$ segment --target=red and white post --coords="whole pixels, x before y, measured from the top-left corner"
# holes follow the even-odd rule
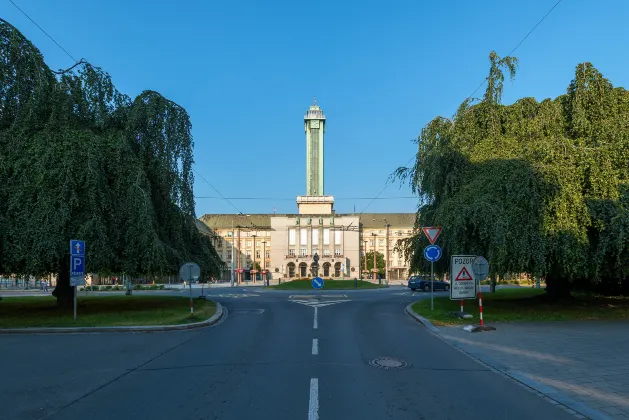
[[[478,292],[479,304],[479,325],[482,326],[483,326],[483,315],[482,296],[482,292],[480,291]]]

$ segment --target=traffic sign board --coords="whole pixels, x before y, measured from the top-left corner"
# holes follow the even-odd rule
[[[454,300],[467,299],[474,299],[476,296],[476,282],[473,274],[472,265],[476,257],[477,256],[463,255],[456,255],[451,257],[451,264],[450,271],[451,275],[450,288],[450,299]]]
[[[442,230],[442,227],[423,227],[422,229],[424,233],[432,245],[433,244],[434,244],[438,237],[439,237]]]
[[[438,261],[441,257],[442,255],[442,251],[440,247],[436,245],[428,245],[424,250],[424,256],[426,260],[430,262],[434,262]]]
[[[320,277],[314,277],[312,280],[312,287],[315,289],[319,289],[323,288],[324,284],[324,280]]]
[[[200,269],[199,265],[193,262],[188,262],[183,264],[180,268],[179,272],[180,278],[184,281],[190,282],[199,280],[200,274]]]
[[[473,272],[478,281],[482,281],[486,278],[489,273],[489,265],[486,259],[482,256],[478,256],[473,262],[472,266]]]
[[[70,240],[70,286],[79,286],[85,284],[85,241],[81,240]]]

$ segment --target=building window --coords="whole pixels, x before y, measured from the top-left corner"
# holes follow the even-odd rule
[[[251,258],[252,252],[251,250],[247,250],[246,253],[247,258]]]
[[[261,252],[258,250],[256,250],[256,259],[260,259],[261,257]]]
[[[402,231],[400,230],[398,230],[397,233],[398,236],[402,236]]]
[[[289,230],[289,245],[295,245],[296,243],[296,229],[292,228],[290,229]]]
[[[379,239],[379,246],[384,246],[384,239]]]
[[[374,245],[374,241],[372,240],[369,241],[369,246],[373,247]]]
[[[228,238],[229,237],[232,237],[232,232],[231,231],[227,233]]]
[[[319,243],[319,230],[317,229],[313,229],[312,232],[312,245],[318,245]]]
[[[252,246],[252,242],[251,240],[247,240],[246,243],[246,247],[250,247]]]
[[[266,253],[265,258],[269,259],[270,257],[270,251],[266,251]]]
[[[294,257],[295,255],[295,249],[289,249],[289,255],[290,257]]]
[[[232,257],[232,253],[230,249],[228,252],[227,250],[227,260],[230,261],[231,261]]]
[[[330,250],[329,248],[325,248],[323,251],[323,255],[325,256],[329,256],[330,254]]]
[[[302,256],[306,256],[307,254],[307,249],[306,247],[302,247],[300,250],[300,255]]]
[[[340,230],[335,230],[334,233],[334,237],[335,245],[339,245],[343,242],[341,242],[342,236],[342,231]]]
[[[407,234],[411,235],[412,234],[412,230],[407,230]]]
[[[312,251],[313,256],[314,254],[318,254],[319,251],[318,248],[313,248]]]
[[[307,229],[305,228],[301,228],[300,231],[300,245],[307,245]]]
[[[360,256],[363,257],[365,256],[365,254],[364,250],[361,250],[360,252]]]
[[[341,248],[335,248],[335,256],[339,256],[342,255],[341,252]]]
[[[324,229],[323,232],[323,245],[329,245],[330,243],[330,229]]]

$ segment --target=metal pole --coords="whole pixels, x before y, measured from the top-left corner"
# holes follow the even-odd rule
[[[191,288],[192,282],[192,278],[191,271],[192,267],[193,266],[189,265],[189,277],[188,282],[189,280],[190,301],[190,313],[192,317],[193,315],[193,309],[192,290],[192,286]]]
[[[434,262],[431,262],[431,311],[434,310]]]
[[[73,289],[74,295],[73,299],[74,313],[74,320],[78,319],[77,318],[77,286],[74,286]]]
[[[234,250],[234,245],[235,241],[234,232],[234,222],[232,218],[232,231],[231,252],[231,268],[230,273],[231,279],[230,283],[232,288],[234,285],[234,257],[235,259]]]
[[[389,280],[389,229],[389,225],[385,218],[386,228],[386,233],[385,237],[386,243],[386,257],[385,264],[386,268],[385,275],[385,284],[387,284],[388,286]]]
[[[376,281],[377,277],[377,266],[376,257],[377,253],[376,246],[376,237],[374,233],[373,239],[374,237],[373,256],[373,278],[374,282]]]

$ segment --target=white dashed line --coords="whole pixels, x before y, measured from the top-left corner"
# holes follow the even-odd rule
[[[314,307],[314,318],[313,329],[318,329],[318,308],[316,307]]]
[[[312,355],[318,355],[318,339],[314,338],[312,344]]]
[[[308,420],[318,420],[319,417],[318,412],[319,407],[318,394],[318,378],[311,378],[310,385],[310,396],[309,401]]]

